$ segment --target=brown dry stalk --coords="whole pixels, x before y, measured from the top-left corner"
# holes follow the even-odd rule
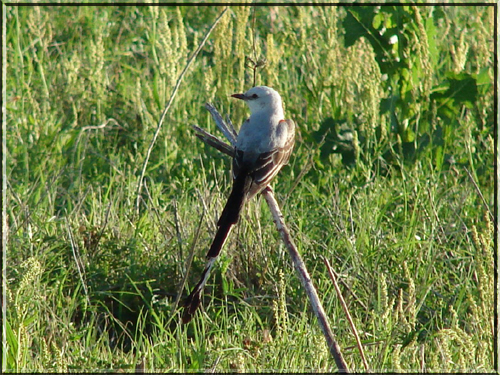
[[[334,286],[339,299],[341,303],[342,307],[351,326],[352,331],[355,337],[360,354],[365,368],[368,373],[370,370],[367,361],[365,357],[363,347],[353,320],[350,314],[337,282],[335,273],[331,267],[328,259],[323,256],[321,256],[328,270],[329,274]]]
[[[205,44],[217,24],[227,11],[229,7],[226,7],[217,18],[211,26],[210,28],[196,50],[190,58],[178,78],[169,100],[159,120],[158,125],[146,154],[141,173],[138,180],[136,195],[136,213],[139,214],[139,206],[143,181],[149,159],[154,145],[162,127],[165,118],[171,106],[179,88],[184,76],[195,59]]]

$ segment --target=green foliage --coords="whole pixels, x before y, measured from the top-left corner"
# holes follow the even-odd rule
[[[492,96],[492,81],[485,81],[487,68],[483,68],[481,75],[464,72],[462,66],[447,70],[437,47],[436,25],[446,16],[440,7],[432,8],[424,17],[425,9],[414,6],[378,6],[346,7],[346,16],[343,21],[345,32],[344,45],[351,48],[360,38],[365,38],[373,49],[378,66],[383,77],[382,83],[388,95],[380,100],[380,113],[388,117],[390,126],[387,132],[376,131],[380,144],[386,133],[395,135],[389,141],[401,147],[403,159],[419,160],[415,152],[421,153],[431,149],[435,157],[435,168],[441,169],[443,162],[443,149],[451,148],[455,140],[453,133],[445,130],[458,128],[460,115],[464,108],[474,110],[478,104],[478,84],[483,85],[482,94]],[[464,54],[467,47],[460,44],[458,53]],[[364,147],[369,153],[374,150]],[[391,151],[386,149],[385,155]],[[427,142],[431,137],[433,142]]]
[[[6,152],[5,249],[6,258],[3,370],[7,372],[107,370],[118,371],[309,371],[330,372],[336,369],[264,202],[254,199],[227,242],[204,294],[203,310],[188,326],[180,324],[175,302],[191,251],[196,252],[183,294],[192,288],[204,266],[205,253],[230,187],[230,160],[194,137],[190,125],[195,124],[219,134],[203,104],[210,101],[238,127],[249,111],[229,95],[250,88],[255,77],[244,61],[267,61],[257,69],[256,84],[271,85],[283,95],[286,115],[297,122],[297,141],[293,156],[274,184],[284,214],[313,279],[350,369],[364,371],[349,325],[319,255],[328,257],[339,276],[344,297],[357,326],[371,369],[385,371],[491,371],[493,367],[493,234],[497,224],[492,219],[494,182],[493,7],[386,6],[230,7],[187,72],[151,153],[137,210],[137,182],[157,123],[182,70],[223,7],[45,6],[23,7],[6,6]]]

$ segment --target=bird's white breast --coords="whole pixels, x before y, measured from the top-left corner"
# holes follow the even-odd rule
[[[285,127],[279,125],[279,123],[283,118],[282,116],[274,114],[270,115],[266,114],[261,115],[257,114],[253,114],[249,119],[244,122],[238,135],[236,147],[245,152],[249,152],[258,154],[270,151],[278,147],[283,147],[287,138],[287,133]]]

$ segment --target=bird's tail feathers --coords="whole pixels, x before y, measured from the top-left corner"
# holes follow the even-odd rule
[[[241,177],[237,177],[234,182],[232,190],[230,195],[218,222],[218,229],[207,255],[207,264],[200,280],[186,300],[184,304],[184,310],[182,318],[183,324],[188,323],[193,317],[201,303],[201,295],[209,276],[214,263],[220,252],[231,230],[238,220],[239,216],[252,182],[251,177],[240,174]]]
[[[241,173],[234,181],[231,193],[219,219],[217,225],[221,227],[228,224],[237,224],[241,210],[244,204],[249,190],[251,185],[252,181],[251,177]]]
[[[224,222],[222,226],[219,226],[217,232],[209,250],[207,254],[208,259],[212,258],[216,258],[219,254],[230,232],[234,225],[233,223]]]
[[[188,323],[193,317],[201,303],[201,295],[203,291],[205,285],[209,277],[212,267],[215,262],[216,258],[210,258],[208,261],[204,271],[200,280],[191,293],[187,298],[184,303],[184,310],[182,318],[183,325],[184,324]]]

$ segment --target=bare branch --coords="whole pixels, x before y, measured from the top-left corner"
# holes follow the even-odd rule
[[[318,296],[309,274],[303,261],[283,220],[283,216],[276,201],[271,188],[267,187],[262,193],[271,211],[275,223],[285,245],[292,259],[292,261],[311,304],[311,306],[317,318],[326,340],[331,354],[333,357],[340,372],[348,373],[347,365],[343,357],[338,344],[329,325],[326,315]]]

